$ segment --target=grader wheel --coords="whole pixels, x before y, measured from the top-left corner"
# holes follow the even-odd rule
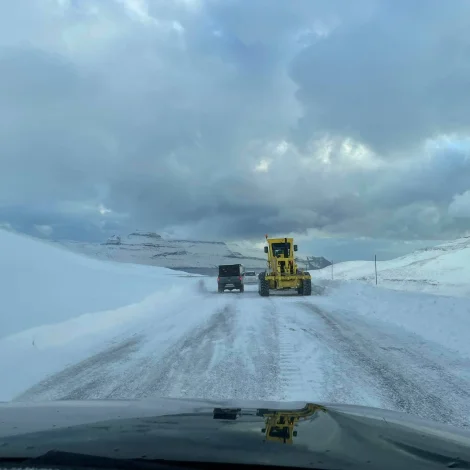
[[[312,286],[311,279],[304,279],[302,283],[302,291],[303,289],[302,295],[309,296],[311,295],[312,291]]]
[[[269,283],[265,278],[265,273],[260,273],[259,276],[259,282],[258,291],[260,296],[269,296]]]

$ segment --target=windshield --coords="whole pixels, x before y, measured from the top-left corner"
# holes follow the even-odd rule
[[[470,0],[434,1],[376,0],[218,0],[5,0],[0,3],[0,393],[0,417],[6,403],[17,411],[23,404],[65,402],[73,408],[92,400],[104,409],[116,400],[149,401],[158,399],[223,401],[294,402],[375,407],[465,429],[470,429],[470,213],[470,107],[467,103],[470,41]],[[52,426],[54,413],[43,409]]]
[[[291,247],[289,243],[273,243],[272,246],[272,251],[275,257],[283,256],[286,257],[290,257]]]
[[[239,276],[242,272],[242,268],[238,265],[233,265],[229,266],[220,266],[219,269],[219,276]]]

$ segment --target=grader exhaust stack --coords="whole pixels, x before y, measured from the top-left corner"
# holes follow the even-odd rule
[[[259,274],[258,283],[258,291],[261,296],[269,296],[270,290],[286,290],[295,289],[299,295],[311,295],[312,288],[310,272],[298,269],[295,259],[294,254],[297,250],[297,245],[294,245],[293,238],[270,238],[266,235],[267,246],[263,247],[267,256],[267,270]]]

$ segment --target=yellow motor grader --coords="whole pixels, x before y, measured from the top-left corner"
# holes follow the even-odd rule
[[[266,234],[266,240],[267,246],[264,247],[264,251],[268,256],[268,267],[266,271],[259,274],[258,279],[258,292],[260,296],[269,296],[270,290],[286,290],[295,289],[299,295],[311,295],[312,287],[310,272],[301,270],[297,266],[294,254],[297,250],[297,245],[294,245],[294,238],[269,238]]]

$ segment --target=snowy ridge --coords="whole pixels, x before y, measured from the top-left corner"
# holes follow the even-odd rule
[[[259,271],[266,268],[266,259],[262,248],[256,249],[243,244],[214,241],[180,240],[167,240],[155,232],[135,231],[124,237],[114,236],[109,238],[105,243],[88,243],[72,241],[62,241],[54,242],[73,251],[100,259],[164,267],[194,273],[217,276],[217,269],[220,264],[229,264],[242,263],[246,268]],[[297,261],[302,268],[316,269],[328,265],[329,261],[322,257],[311,257],[305,258],[298,256]]]
[[[229,264],[240,263],[251,269],[263,269],[267,265],[262,250],[256,251],[257,256],[243,254],[232,250],[223,242],[184,240],[167,240],[153,232],[136,231],[121,239],[118,245],[114,239],[102,244],[96,243],[88,243],[69,241],[62,241],[58,243],[76,252],[82,253],[97,258],[123,262],[165,267],[204,274],[212,274],[219,264]]]
[[[377,261],[378,282],[379,286],[400,290],[416,291],[436,294],[462,296],[470,296],[470,238],[466,237],[432,247],[419,250],[407,255],[388,261]],[[356,280],[375,284],[374,261],[353,261],[335,264],[333,268],[333,274],[335,280]],[[324,269],[311,272],[313,279],[332,279],[332,269],[329,267]]]

